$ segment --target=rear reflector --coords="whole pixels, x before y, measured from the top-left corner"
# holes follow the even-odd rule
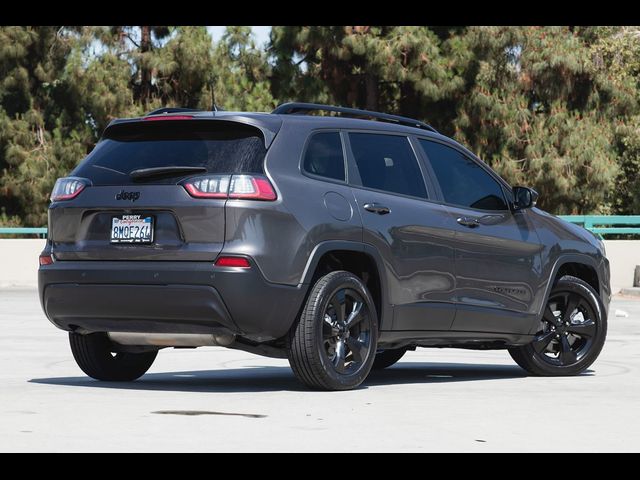
[[[85,187],[92,183],[88,180],[83,178],[73,177],[66,177],[57,179],[50,197],[51,202],[74,199],[76,197],[83,191]]]
[[[214,266],[223,267],[232,267],[249,268],[251,267],[249,262],[245,257],[222,256],[217,259]]]
[[[183,183],[184,187],[191,196],[198,198],[221,198],[244,199],[268,201],[276,200],[277,196],[273,187],[266,177],[253,175],[246,175],[210,175],[192,178]]]
[[[53,264],[53,259],[52,255],[40,255],[39,258],[39,265],[41,266],[45,265],[49,265]]]
[[[147,117],[142,120],[147,121],[153,121],[174,120],[190,120],[194,117],[186,115],[162,115],[160,116],[155,116]]]

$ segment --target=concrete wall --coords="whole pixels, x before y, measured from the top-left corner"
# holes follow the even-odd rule
[[[42,239],[0,239],[0,288],[15,287],[37,287],[37,282],[38,257],[45,245],[46,240]]]
[[[604,240],[607,257],[610,263],[612,292],[617,292],[622,288],[633,287],[633,281],[635,266],[640,264],[640,240]]]
[[[45,244],[45,240],[37,239],[0,239],[0,288],[7,287],[35,287],[37,283],[38,256]],[[634,269],[636,265],[640,265],[640,240],[610,240],[605,242],[606,250],[611,266],[611,284],[615,291],[625,287],[631,287],[633,282]]]

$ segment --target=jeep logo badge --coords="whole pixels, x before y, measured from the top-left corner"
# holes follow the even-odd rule
[[[130,192],[126,192],[123,190],[115,196],[116,200],[129,200],[133,202],[134,202],[139,199],[140,195],[139,191]]]

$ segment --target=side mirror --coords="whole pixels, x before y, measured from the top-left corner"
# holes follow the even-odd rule
[[[513,200],[514,208],[517,210],[535,207],[538,197],[538,193],[534,190],[527,187],[523,187],[517,186],[512,189],[514,201]]]

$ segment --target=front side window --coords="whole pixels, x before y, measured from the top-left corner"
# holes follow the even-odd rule
[[[423,198],[428,198],[422,175],[414,153],[407,137],[401,136],[364,133],[349,133],[350,144],[361,179],[362,186],[393,193]]]
[[[344,158],[341,139],[338,132],[327,132],[314,134],[309,141],[305,154],[303,162],[303,170],[311,174],[342,181],[345,181],[345,169]]]
[[[443,194],[445,202],[453,205],[485,210],[504,210],[508,209],[501,186],[490,174],[477,163],[456,150],[440,143],[420,139],[420,144],[427,155]]]

